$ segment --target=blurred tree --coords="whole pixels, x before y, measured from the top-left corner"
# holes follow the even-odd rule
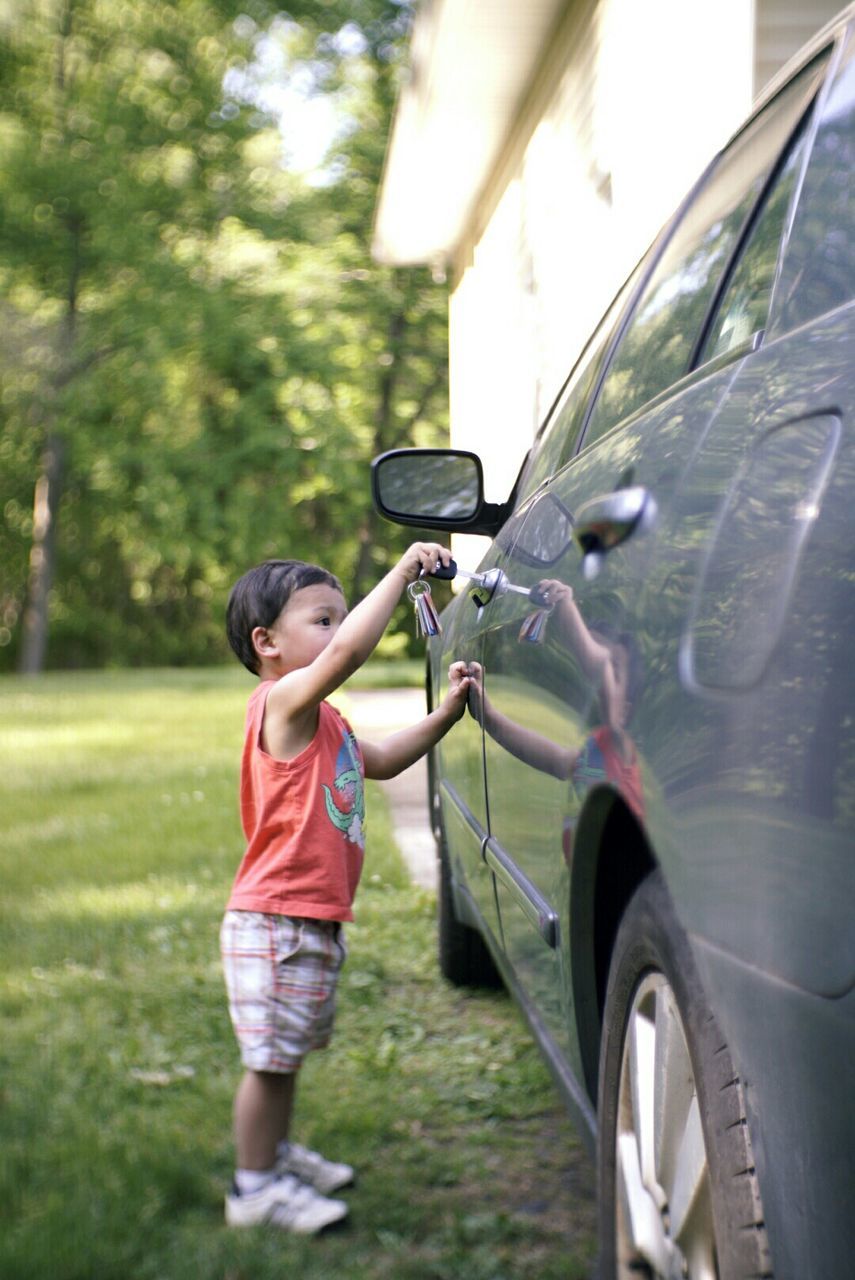
[[[361,592],[384,566],[400,539],[376,536],[368,511],[367,459],[393,443],[439,438],[445,423],[445,296],[422,271],[382,271],[369,260],[369,237],[407,10],[388,0],[300,3],[285,20],[260,0],[55,0],[31,0],[0,20],[0,148],[0,304],[7,337],[3,356],[0,653],[30,672],[51,665],[201,661],[223,657],[222,609],[228,585],[250,562],[281,552],[327,561]],[[282,164],[295,127],[326,103],[328,142],[308,168]]]

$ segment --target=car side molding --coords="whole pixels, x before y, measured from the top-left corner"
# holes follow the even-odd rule
[[[486,836],[481,854],[486,862],[510,892],[527,917],[536,928],[545,943],[552,949],[557,949],[559,940],[559,923],[557,914],[546,899],[513,861],[494,838]]]

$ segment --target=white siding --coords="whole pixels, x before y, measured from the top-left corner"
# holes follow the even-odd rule
[[[843,0],[754,0],[756,16],[754,85],[754,97],[758,94],[778,70],[828,21],[836,15],[843,6]]]
[[[569,5],[490,185],[477,208],[465,249],[458,260],[451,310],[451,412],[454,443],[477,450],[484,459],[489,498],[505,498],[525,451],[595,322],[656,231],[709,157],[744,116],[751,102],[753,7],[743,0],[656,0],[583,0]]]

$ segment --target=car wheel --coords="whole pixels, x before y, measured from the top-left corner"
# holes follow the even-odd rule
[[[447,853],[441,848],[439,859],[438,930],[439,965],[442,975],[455,985],[497,988],[502,985],[502,980],[490,953],[481,935],[474,929],[460,922],[455,913],[451,882],[451,875]]]
[[[677,920],[660,872],[643,881],[631,901],[618,932],[607,986],[599,1077],[599,1153],[600,1280],[637,1280],[640,1276],[670,1280],[752,1280],[773,1275],[746,1119],[742,1086],[704,994],[686,935]]]

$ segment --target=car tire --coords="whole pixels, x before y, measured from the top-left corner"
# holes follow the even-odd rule
[[[598,1200],[599,1204],[599,1280],[635,1280],[640,1276],[670,1280],[755,1280],[773,1275],[745,1112],[743,1088],[704,993],[687,938],[676,917],[659,871],[645,879],[631,900],[618,931],[607,984],[599,1072]]]
[[[443,976],[456,986],[482,987],[495,989],[502,986],[502,980],[494,961],[482,937],[477,930],[462,923],[455,912],[448,855],[444,849],[440,849],[439,858],[438,929],[439,968]]]

